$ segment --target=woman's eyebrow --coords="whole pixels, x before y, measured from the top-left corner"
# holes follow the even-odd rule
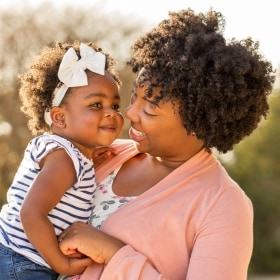
[[[145,96],[143,96],[143,99],[148,102],[155,106],[157,106],[159,109],[160,107],[159,105],[158,102],[154,101],[153,100],[148,98]]]

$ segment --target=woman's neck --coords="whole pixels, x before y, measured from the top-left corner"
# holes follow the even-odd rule
[[[202,144],[201,146],[200,144],[196,149],[188,150],[185,153],[183,152],[176,156],[164,157],[154,157],[150,155],[149,156],[159,163],[165,168],[173,170],[180,166],[186,162],[201,151],[203,148]]]

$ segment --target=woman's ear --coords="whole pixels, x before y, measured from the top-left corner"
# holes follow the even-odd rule
[[[63,110],[61,107],[53,106],[50,111],[50,115],[53,125],[57,126],[58,127],[63,128],[65,127],[65,123]]]

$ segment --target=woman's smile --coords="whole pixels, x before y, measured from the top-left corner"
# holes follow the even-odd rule
[[[137,142],[143,141],[147,136],[148,135],[144,133],[139,131],[132,127],[131,127],[129,131],[129,136],[130,134],[131,139]]]

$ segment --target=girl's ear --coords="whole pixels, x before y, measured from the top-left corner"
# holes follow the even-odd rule
[[[65,123],[63,110],[61,107],[53,106],[50,111],[50,115],[53,125],[57,126],[58,127],[63,128],[65,127]]]

